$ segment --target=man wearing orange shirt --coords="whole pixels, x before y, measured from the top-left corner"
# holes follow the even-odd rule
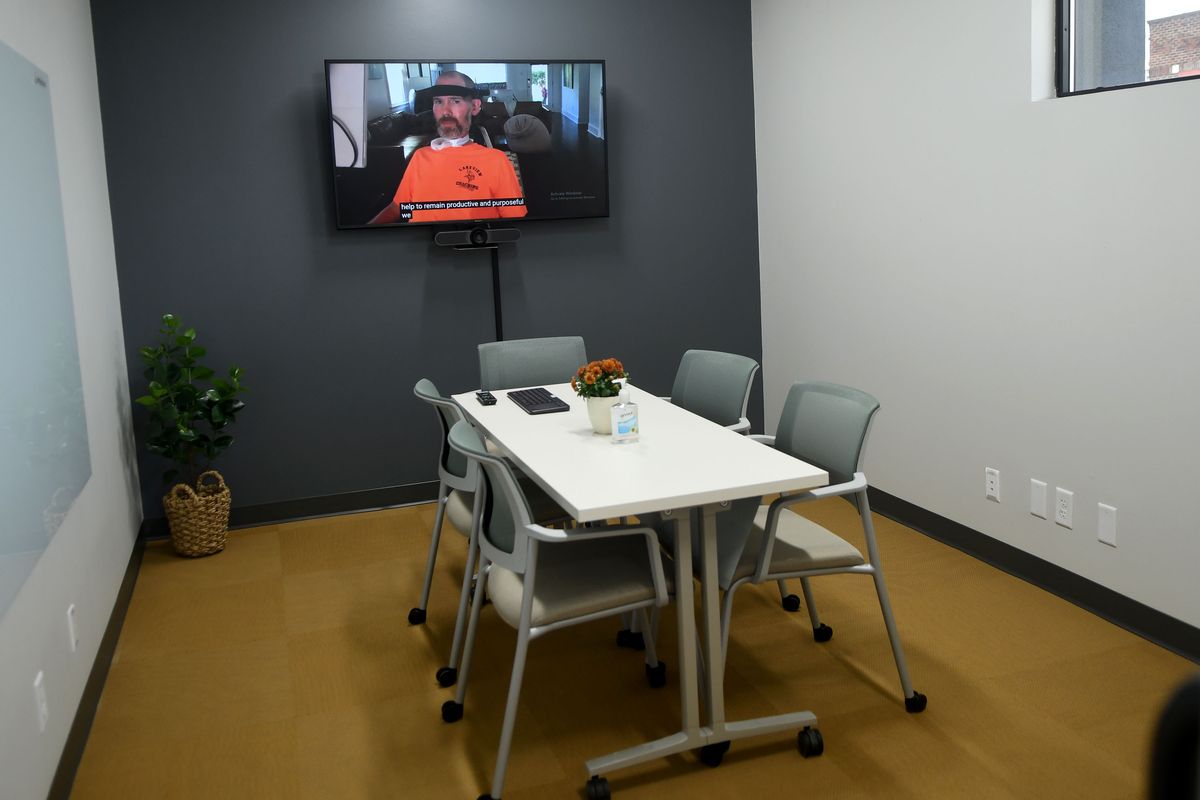
[[[410,159],[393,199],[370,223],[465,221],[524,217],[527,213],[521,188],[510,161],[504,152],[481,146],[469,138],[471,120],[480,111],[481,103],[472,80],[463,73],[448,70],[440,75],[433,88],[433,112],[439,136],[426,147],[418,149]]]

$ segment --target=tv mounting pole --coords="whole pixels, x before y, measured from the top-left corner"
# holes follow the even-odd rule
[[[442,246],[453,246],[456,251],[490,249],[494,317],[496,341],[503,341],[502,311],[499,266],[499,242],[516,242],[521,235],[517,228],[490,228],[485,226],[470,229],[460,228],[454,229],[434,230],[434,244]]]
[[[503,341],[502,313],[501,300],[499,270],[499,248],[494,246],[491,249],[491,263],[493,298],[495,327],[495,337],[496,341]]]

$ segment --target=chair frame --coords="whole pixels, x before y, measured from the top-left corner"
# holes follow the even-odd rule
[[[609,526],[563,530],[547,528],[533,522],[528,506],[508,464],[503,459],[489,453],[480,445],[476,448],[461,431],[473,431],[468,422],[460,422],[452,429],[448,439],[450,446],[481,465],[479,487],[475,508],[482,509],[487,493],[498,489],[503,492],[513,516],[514,534],[512,551],[508,553],[495,545],[482,529],[481,519],[476,525],[480,561],[479,575],[472,598],[461,670],[454,700],[443,704],[442,717],[449,723],[461,718],[469,679],[477,626],[492,567],[498,565],[523,577],[523,589],[515,652],[491,793],[483,797],[500,798],[506,774],[529,643],[551,631],[629,612],[638,612],[645,630],[650,630],[646,609],[665,606],[669,599],[656,531],[647,527]],[[572,543],[641,535],[645,541],[654,589],[654,597],[536,626],[532,625],[532,611],[538,568],[538,553],[542,545],[568,546]],[[646,665],[648,671],[660,667],[651,635],[646,637]]]
[[[457,666],[461,654],[472,584],[476,579],[474,570],[477,553],[478,528],[482,507],[478,490],[479,470],[477,462],[468,458],[465,477],[456,475],[446,467],[450,447],[448,439],[450,428],[447,424],[447,416],[457,423],[466,419],[457,404],[441,395],[431,381],[424,379],[414,386],[414,394],[434,407],[439,421],[443,428],[442,449],[439,459],[438,473],[439,477],[438,503],[425,570],[420,604],[409,612],[409,624],[423,624],[425,619],[447,503],[452,489],[473,494],[472,516],[463,578],[448,664],[437,671],[437,679],[442,686],[452,686],[457,681]],[[432,390],[421,386],[427,382]]]
[[[859,450],[852,480],[799,493],[783,495],[770,503],[764,530],[765,539],[760,550],[755,570],[752,574],[733,581],[725,592],[720,619],[722,658],[726,658],[733,606],[733,599],[737,589],[748,583],[759,584],[776,580],[782,601],[786,604],[788,595],[785,580],[799,577],[813,631],[816,641],[827,641],[833,630],[821,623],[809,582],[810,578],[834,574],[859,574],[872,576],[898,672],[906,708],[910,712],[923,711],[926,705],[926,697],[913,689],[884,577],[868,497],[868,481],[861,467],[866,446],[878,408],[877,404],[870,414]],[[838,496],[852,498],[859,512],[868,551],[866,563],[859,565],[781,572],[771,571],[771,563],[780,515],[785,509],[815,500]],[[776,436],[752,435],[753,440],[775,447]]]
[[[413,624],[424,623],[447,503],[452,491],[456,490],[474,495],[478,482],[478,466],[468,459],[465,475],[459,476],[449,470],[447,464],[450,451],[448,441],[450,426],[466,418],[457,404],[441,395],[434,384],[427,379],[423,379],[414,386],[414,396],[433,406],[443,431],[438,464],[439,484],[437,498],[437,508],[427,560],[421,597],[418,606],[409,611],[409,622]]]

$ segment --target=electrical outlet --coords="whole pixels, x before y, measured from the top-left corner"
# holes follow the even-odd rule
[[[1055,520],[1056,524],[1069,529],[1073,529],[1073,492],[1056,486],[1056,497]]]
[[[993,468],[987,467],[985,470],[985,498],[1000,503],[1000,474],[998,470]]]
[[[1098,503],[1098,520],[1097,537],[1099,541],[1115,548],[1117,544],[1116,540],[1117,530],[1117,509],[1104,503]]]
[[[1030,513],[1042,519],[1047,519],[1047,483],[1036,479],[1030,479]]]
[[[36,676],[33,684],[35,701],[37,710],[39,728],[39,732],[44,732],[48,719],[48,706],[45,685],[44,673],[40,670]]]
[[[76,652],[79,644],[79,639],[76,614],[76,605],[70,604],[66,611],[69,642],[71,652]]]

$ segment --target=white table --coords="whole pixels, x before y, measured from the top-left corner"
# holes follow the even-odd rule
[[[700,510],[702,578],[701,605],[703,614],[705,677],[703,691],[707,719],[700,724],[694,611],[691,591],[676,592],[682,725],[678,733],[586,762],[589,777],[684,751],[755,735],[816,725],[816,716],[806,711],[735,722],[725,720],[716,559],[716,514],[732,500],[827,485],[827,472],[724,428],[630,385],[631,397],[638,405],[640,437],[635,443],[614,444],[609,437],[592,433],[584,400],[575,396],[568,383],[545,387],[572,406],[567,412],[529,416],[501,390],[493,391],[498,403],[482,407],[472,392],[452,396],[469,418],[517,465],[580,523],[663,511],[679,525],[675,552],[676,586],[687,587],[692,580],[691,509]]]

